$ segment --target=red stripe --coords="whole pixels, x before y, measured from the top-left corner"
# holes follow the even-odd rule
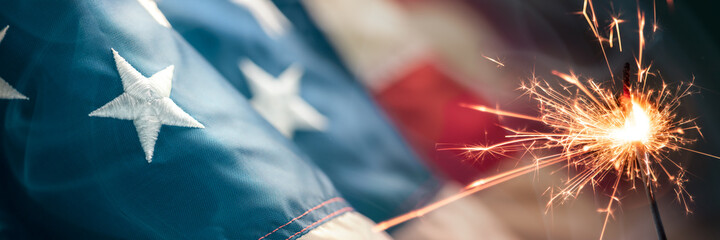
[[[431,159],[430,164],[442,173],[455,180],[465,183],[471,182],[484,170],[494,167],[499,159],[497,156],[490,156],[478,161],[471,159],[457,151],[437,151],[436,143],[461,144],[485,144],[498,142],[504,138],[505,131],[498,126],[499,122],[497,116],[472,110],[460,106],[461,103],[470,104],[478,104],[494,106],[455,82],[452,78],[437,67],[432,61],[428,60],[414,65],[418,66],[395,79],[394,83],[376,94],[376,98],[414,148],[428,159]]]

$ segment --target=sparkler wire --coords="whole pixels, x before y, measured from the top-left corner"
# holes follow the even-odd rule
[[[649,202],[654,221],[655,226],[659,240],[667,240],[667,237],[664,228],[662,220],[660,216],[659,209],[655,198],[654,189],[652,183],[651,175],[647,173],[649,173],[649,169],[645,173],[646,177],[643,179],[645,186],[646,194]],[[643,154],[638,153],[638,161],[644,160],[646,168],[649,168],[649,155],[645,152],[641,153]]]

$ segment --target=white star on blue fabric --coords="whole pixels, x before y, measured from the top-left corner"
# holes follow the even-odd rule
[[[266,72],[251,61],[247,59],[242,59],[239,64],[241,70],[248,80],[247,81],[253,95],[250,101],[253,107],[269,122],[278,130],[290,139],[296,130],[308,130],[321,131],[327,128],[327,119],[308,103],[299,96],[300,81],[303,71],[298,65],[292,65],[276,78]]]
[[[138,1],[146,10],[153,18],[153,19],[161,25],[167,28],[171,28],[171,26],[169,22],[164,15],[159,9],[155,1],[156,0],[138,0]]]
[[[28,98],[19,92],[1,77],[0,78],[0,99],[20,99],[27,100]],[[3,40],[9,27],[9,25],[1,30],[0,31],[0,43]]]
[[[124,93],[98,109],[90,113],[90,117],[106,117],[127,120],[132,120],[136,128],[140,142],[148,162],[152,161],[155,143],[162,125],[166,125],[199,128],[205,127],[184,111],[169,98],[171,91],[174,65],[171,65],[147,78],[140,73],[113,49],[112,50],[115,62],[123,85]]]
[[[244,7],[250,11],[250,12],[259,23],[268,36],[275,38],[285,33],[288,26],[290,24],[288,20],[276,6],[269,0],[232,0],[233,3]]]

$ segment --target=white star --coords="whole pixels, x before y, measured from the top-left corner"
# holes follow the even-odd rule
[[[276,78],[266,72],[251,61],[247,59],[242,59],[239,64],[240,69],[247,78],[253,96],[251,102],[254,108],[269,122],[277,129],[291,139],[295,130],[313,130],[320,131],[325,129],[327,125],[327,119],[309,104],[299,96],[300,79],[303,73],[301,68],[295,65],[292,65]]]
[[[0,99],[20,99],[27,100],[28,98],[22,94],[20,93],[15,89],[1,77],[0,78]],[[1,30],[0,31],[0,42],[3,40],[9,27],[9,25]]]
[[[285,33],[286,29],[289,24],[288,20],[276,6],[269,0],[232,0],[235,4],[240,5],[248,9],[264,30],[269,37],[277,37]]]
[[[174,65],[169,66],[148,78],[141,74],[113,49],[112,50],[117,68],[122,81],[124,93],[98,109],[90,113],[90,117],[107,117],[125,120],[132,120],[136,128],[141,145],[145,153],[147,161],[151,163],[155,144],[162,125],[167,125],[200,128],[205,127],[184,111],[169,98],[170,94],[173,75]]]
[[[159,9],[155,1],[156,0],[138,0],[138,1],[154,19],[157,22],[161,25],[167,28],[171,28],[171,26],[169,22],[163,14]]]

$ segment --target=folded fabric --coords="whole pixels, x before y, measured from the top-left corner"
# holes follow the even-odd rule
[[[0,125],[2,129],[0,150],[4,183],[3,196],[7,201],[6,213],[26,226],[51,238],[99,239],[295,239],[315,229],[325,229],[325,235],[308,234],[327,238],[334,233],[355,232],[357,236],[383,239],[385,234],[370,232],[371,221],[354,211],[335,189],[326,175],[284,136],[258,114],[244,96],[176,32],[152,1],[28,1],[0,1],[0,27],[9,26],[0,45]],[[339,219],[346,224],[335,223]]]
[[[278,1],[277,5],[270,0],[208,0],[204,1],[182,0],[165,0],[157,3],[172,26],[220,72],[235,88],[249,99],[253,107],[271,124],[293,142],[328,176],[339,191],[357,211],[376,221],[381,221],[408,211],[429,199],[435,190],[436,183],[417,156],[412,152],[356,79],[343,67],[343,63],[327,54],[328,49],[318,46],[307,37],[323,38],[316,35],[315,26],[306,19],[296,18],[307,14],[300,1]],[[290,14],[291,20],[285,14]]]

